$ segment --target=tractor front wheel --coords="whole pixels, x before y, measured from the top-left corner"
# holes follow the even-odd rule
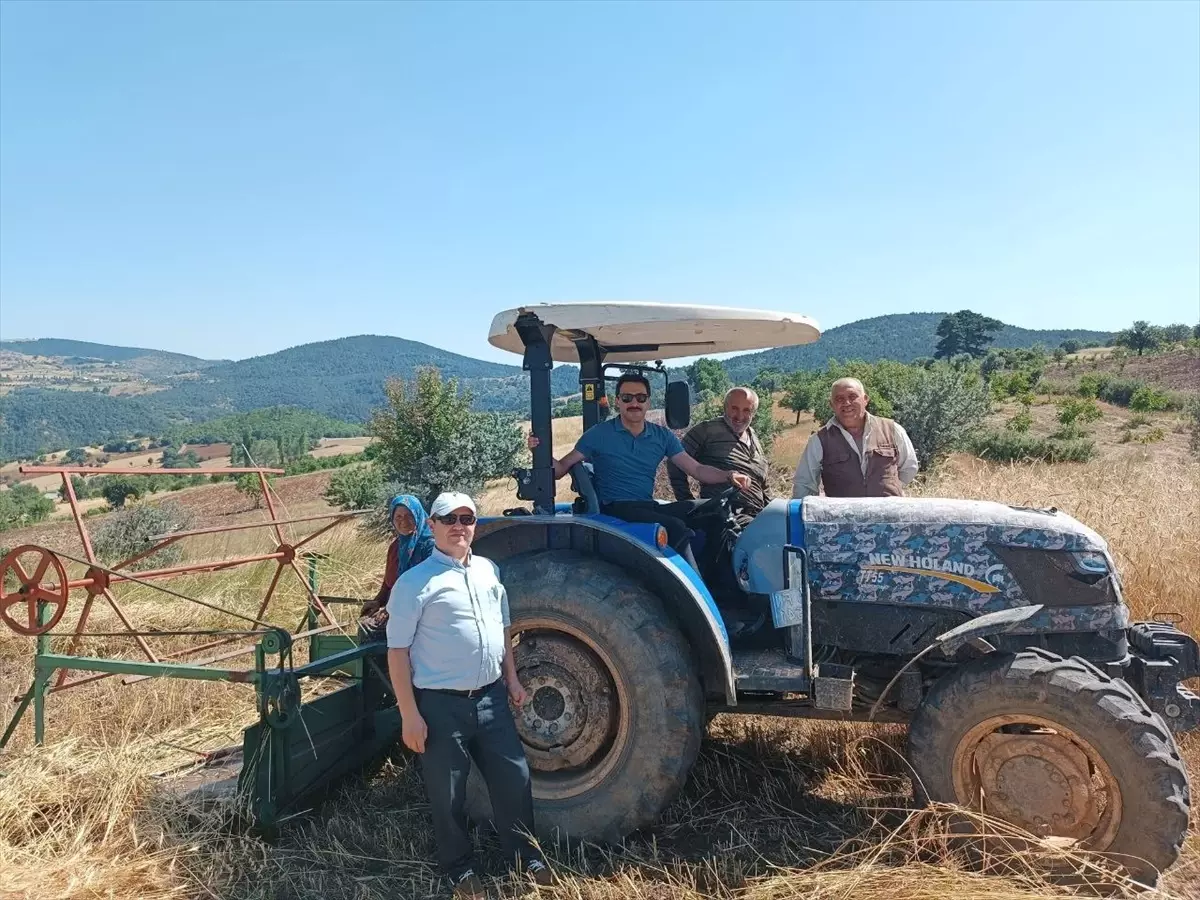
[[[704,702],[697,671],[686,641],[651,590],[612,563],[573,551],[546,551],[507,559],[499,564],[509,600],[518,674],[531,698],[515,716],[532,774],[536,830],[543,839],[613,841],[654,822],[685,782],[699,750],[704,724]],[[468,786],[468,807],[475,820],[491,818],[485,787],[475,771]]]
[[[1186,770],[1170,730],[1123,680],[1109,678],[1088,662],[1032,648],[1015,654],[992,653],[947,675],[936,683],[910,723],[909,750],[918,799],[958,804],[1011,823],[1050,845],[1069,846],[1102,854],[1124,868],[1137,881],[1154,886],[1160,873],[1178,859],[1188,827],[1190,796]]]

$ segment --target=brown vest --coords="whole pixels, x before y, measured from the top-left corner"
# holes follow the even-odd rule
[[[857,497],[904,496],[898,470],[898,451],[895,441],[892,420],[868,414],[872,432],[864,440],[863,453],[867,459],[867,470],[864,478],[859,458],[836,425],[830,422],[817,431],[822,448],[821,477],[826,497]]]

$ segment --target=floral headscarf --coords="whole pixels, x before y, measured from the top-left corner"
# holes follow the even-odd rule
[[[403,505],[412,516],[415,526],[413,534],[407,536],[398,534],[396,543],[397,551],[398,573],[402,574],[410,568],[428,558],[434,547],[434,539],[429,525],[427,513],[418,499],[414,495],[402,494],[391,499],[388,509],[388,521],[395,530],[394,519],[397,507]]]

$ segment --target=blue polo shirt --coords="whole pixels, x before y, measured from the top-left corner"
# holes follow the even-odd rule
[[[623,426],[618,416],[597,424],[585,432],[574,446],[593,467],[595,474],[595,485],[600,502],[604,505],[615,501],[652,499],[656,472],[663,459],[685,452],[681,442],[671,430],[655,423],[645,422],[643,431],[635,437]]]

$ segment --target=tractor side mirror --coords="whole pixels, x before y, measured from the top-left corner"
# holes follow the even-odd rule
[[[674,430],[686,428],[690,424],[691,402],[691,393],[689,384],[685,381],[668,382],[665,398],[665,416],[667,426]]]

